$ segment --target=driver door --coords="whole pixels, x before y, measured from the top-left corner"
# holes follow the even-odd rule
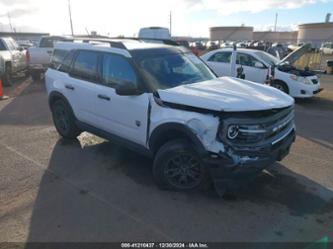
[[[263,63],[262,63],[251,55],[245,53],[239,52],[237,54],[236,65],[237,63],[237,68],[241,66],[242,66],[244,71],[243,72],[245,75],[245,80],[247,80],[258,83],[265,83],[267,77],[268,71],[268,70],[264,65]]]

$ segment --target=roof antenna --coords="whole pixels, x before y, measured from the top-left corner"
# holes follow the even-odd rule
[[[73,25],[72,20],[71,9],[70,0],[68,0],[69,15],[70,21],[71,32],[72,36],[74,36]]]

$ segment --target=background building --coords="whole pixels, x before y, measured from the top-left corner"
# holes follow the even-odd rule
[[[231,41],[244,40],[253,40],[253,27],[241,26],[221,26],[219,27],[211,27],[210,30],[210,39],[214,41],[217,40]]]
[[[295,43],[297,42],[298,32],[296,31],[286,32],[282,32],[264,31],[257,31],[253,32],[253,40],[275,42],[286,42]]]
[[[307,42],[312,43],[312,47],[317,48],[319,48],[323,42],[333,42],[333,22],[326,22],[324,23],[315,23],[303,24],[298,26],[298,34],[297,41],[298,43]]]

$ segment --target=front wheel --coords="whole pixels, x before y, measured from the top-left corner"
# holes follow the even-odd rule
[[[205,182],[206,178],[206,171],[204,166],[201,160],[190,143],[185,140],[173,140],[165,144],[160,148],[155,157],[153,169],[153,174],[155,180],[159,186],[166,189],[181,190],[181,191],[194,189],[200,187]]]
[[[77,126],[76,126],[74,114],[73,114],[72,110],[68,104],[64,101],[60,99],[54,102],[51,107],[54,124],[59,134],[63,137],[69,139],[73,139],[77,137],[81,132]]]
[[[287,94],[289,94],[289,90],[287,85],[283,82],[279,81],[276,81],[272,83],[272,87],[273,87]]]

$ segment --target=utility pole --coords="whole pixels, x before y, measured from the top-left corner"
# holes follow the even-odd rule
[[[12,28],[11,18],[9,12],[8,13],[8,17],[10,29],[13,33],[13,26]]]
[[[276,13],[275,18],[275,23],[274,30],[276,33],[277,29],[277,25],[278,13]]]
[[[69,15],[70,21],[71,32],[72,36],[74,36],[73,25],[72,20],[71,9],[70,0],[68,0]]]
[[[169,19],[169,24],[170,38],[172,35],[172,13],[170,10]]]

